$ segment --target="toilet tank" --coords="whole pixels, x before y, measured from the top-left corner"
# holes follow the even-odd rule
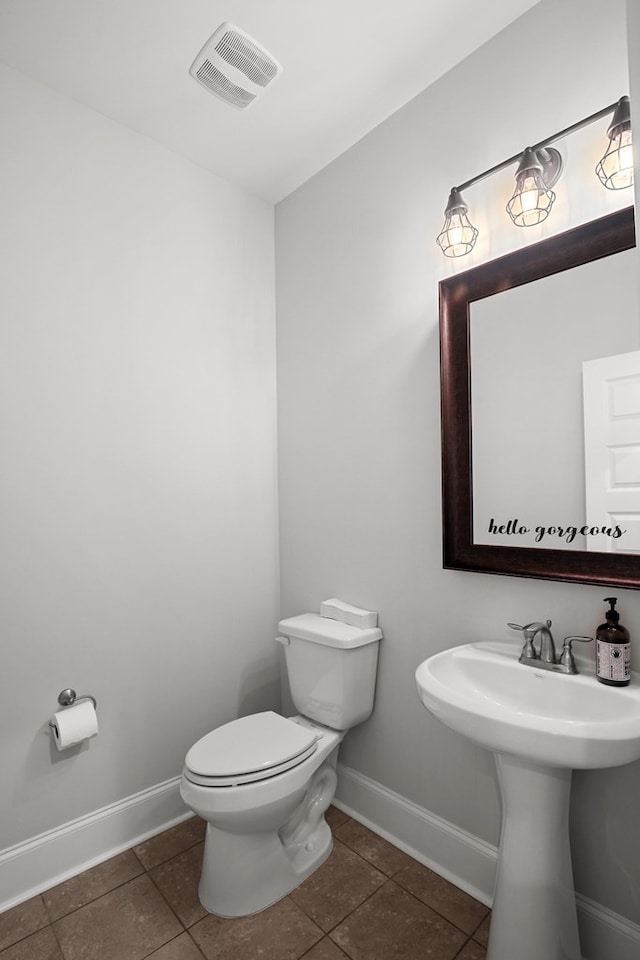
[[[373,708],[379,644],[383,634],[379,628],[360,629],[339,621],[309,613],[283,620],[279,623],[280,641],[284,645],[287,672],[292,700],[297,710],[303,715],[333,729],[346,730],[367,719]]]

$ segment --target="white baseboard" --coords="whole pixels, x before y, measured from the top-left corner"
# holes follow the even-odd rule
[[[498,852],[496,848],[437,816],[349,767],[338,763],[338,786],[334,803],[339,808],[487,906],[491,906]],[[578,893],[576,897],[583,960],[637,960],[640,955],[640,927]]]
[[[579,930],[582,950],[585,960],[636,960],[640,955],[640,927],[623,917],[580,894],[576,894]]]
[[[51,830],[0,852],[0,913],[69,878],[133,846],[192,815],[186,807],[179,794],[180,777],[176,777]]]

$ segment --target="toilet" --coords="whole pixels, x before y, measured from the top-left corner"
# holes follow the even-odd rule
[[[370,717],[373,707],[379,643],[383,635],[378,627],[361,628],[310,612],[280,621],[278,641],[283,644],[291,696],[298,715],[288,718],[270,711],[245,716],[218,727],[198,740],[186,754],[180,789],[184,802],[208,824],[199,890],[199,900],[208,911],[222,917],[246,916],[265,909],[295,888],[326,860],[332,848],[332,837],[324,815],[335,794],[337,752],[346,731]]]

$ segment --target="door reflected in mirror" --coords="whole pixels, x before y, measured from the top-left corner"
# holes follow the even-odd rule
[[[585,472],[585,496],[586,516],[589,530],[603,519],[612,526],[603,546],[610,551],[640,555],[640,350],[586,361],[583,365],[583,397]],[[587,535],[586,550],[596,550],[595,536]]]

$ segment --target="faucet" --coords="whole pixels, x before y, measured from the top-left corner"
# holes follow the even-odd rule
[[[554,640],[550,630],[553,622],[549,619],[545,623],[537,621],[523,626],[513,623],[507,623],[510,628],[522,631],[524,635],[524,643],[519,662],[529,666],[570,674],[574,674],[578,672],[572,650],[572,641],[585,642],[593,641],[591,637],[577,636],[564,637],[562,654],[557,656]],[[535,649],[534,640],[537,634],[540,634],[540,641],[539,652]]]

